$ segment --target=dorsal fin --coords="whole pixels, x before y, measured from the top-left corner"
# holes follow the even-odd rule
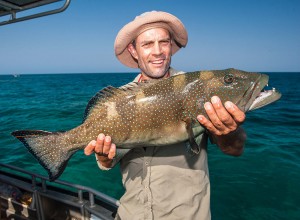
[[[132,82],[118,88],[111,86],[106,87],[101,90],[94,95],[89,101],[86,107],[83,119],[83,123],[85,121],[93,109],[95,105],[96,105],[100,102],[104,102],[109,100],[110,98],[114,98],[119,95],[124,95],[137,90],[138,89],[140,89],[140,86],[146,85],[149,83],[144,83]]]
[[[87,105],[84,113],[83,122],[84,122],[90,113],[91,111],[97,103],[101,100],[107,99],[108,98],[112,96],[116,93],[118,89],[112,86],[108,86],[97,92],[89,101]]]
[[[131,82],[127,84],[120,87],[118,88],[124,91],[131,90],[132,90],[142,84],[145,84],[143,83],[135,82]]]

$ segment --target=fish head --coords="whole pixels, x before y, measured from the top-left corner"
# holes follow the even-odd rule
[[[252,73],[234,69],[227,69],[225,70],[210,71],[210,77],[207,78],[207,82],[205,83],[207,92],[206,92],[210,97],[214,96],[218,96],[223,102],[230,101],[236,104],[241,110],[245,112],[256,109],[260,108],[273,102],[281,98],[281,93],[274,88],[270,90],[264,89],[268,86],[269,76],[265,74],[257,73]]]

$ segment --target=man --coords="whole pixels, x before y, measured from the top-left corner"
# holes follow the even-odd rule
[[[187,143],[174,144],[169,146],[136,148],[130,151],[121,158],[114,158],[116,154],[116,147],[111,137],[101,134],[85,148],[85,154],[89,155],[95,152],[98,164],[101,169],[109,169],[119,161],[124,185],[126,191],[121,199],[116,219],[128,220],[141,219],[198,219],[210,219],[210,187],[207,163],[207,142],[208,136],[224,153],[237,156],[242,154],[246,137],[244,130],[239,126],[245,119],[245,114],[230,102],[225,102],[225,108],[218,97],[212,97],[211,101],[204,104],[209,119],[200,114],[197,119],[209,132],[199,136],[197,140],[201,148],[200,154],[196,154],[191,151]],[[168,13],[152,11],[140,15],[121,29],[116,38],[115,45],[115,52],[118,59],[124,64],[133,68],[139,68],[141,72],[134,81],[146,81],[150,79],[159,79],[182,73],[170,68],[171,56],[187,44],[187,33],[184,26],[178,18]]]

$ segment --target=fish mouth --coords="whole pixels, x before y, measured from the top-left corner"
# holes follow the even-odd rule
[[[269,87],[268,83],[269,81],[269,76],[265,74],[260,74],[258,78],[255,83],[254,82],[250,88],[249,88],[245,94],[244,98],[246,98],[246,99],[243,100],[247,100],[247,98],[245,97],[248,97],[248,101],[244,103],[244,110],[245,112],[254,110],[263,107],[272,103],[280,99],[281,98],[281,94],[276,88],[268,89]]]

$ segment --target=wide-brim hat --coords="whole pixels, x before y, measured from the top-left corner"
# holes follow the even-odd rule
[[[176,53],[181,47],[185,47],[187,43],[188,39],[187,32],[182,22],[178,18],[171,14],[165,12],[159,11],[150,11],[142,14],[138,16],[132,21],[124,26],[119,32],[115,40],[114,48],[116,57],[118,58],[120,62],[129,67],[134,68],[138,68],[138,65],[136,61],[131,55],[127,49],[127,46],[136,39],[137,36],[147,30],[154,28],[164,28],[168,30],[172,36],[174,41],[172,45],[172,55]]]

